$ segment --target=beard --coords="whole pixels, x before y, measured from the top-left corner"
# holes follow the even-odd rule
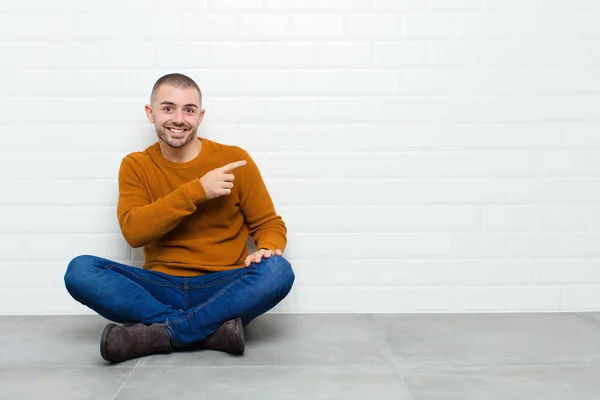
[[[172,128],[185,129],[181,137],[174,137],[170,130],[166,127],[162,127],[156,126],[156,132],[158,137],[167,145],[172,148],[181,148],[185,146],[197,136],[197,129],[192,129],[188,125],[183,125],[179,127],[169,126]]]

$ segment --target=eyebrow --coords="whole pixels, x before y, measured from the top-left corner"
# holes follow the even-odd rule
[[[171,105],[175,106],[176,104],[172,102],[166,101],[164,101],[159,104],[164,105]],[[184,107],[193,107],[197,108],[199,107],[195,104],[191,103],[187,104],[185,104]]]

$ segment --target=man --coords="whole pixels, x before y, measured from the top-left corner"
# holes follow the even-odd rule
[[[143,151],[129,154],[122,161],[119,173],[119,195],[117,214],[123,236],[132,247],[144,246],[145,262],[142,269],[89,255],[78,256],[70,262],[65,275],[65,286],[73,298],[110,320],[124,324],[107,324],[101,336],[101,355],[106,360],[116,362],[156,353],[168,353],[180,348],[204,348],[240,354],[244,351],[243,326],[273,307],[289,293],[295,278],[289,263],[282,256],[287,241],[285,224],[275,210],[258,168],[246,151],[234,146],[228,146],[197,136],[197,130],[204,116],[201,91],[193,80],[183,74],[170,74],[160,78],[153,87],[150,104],[145,107],[147,117],[155,126],[159,141]],[[253,238],[258,250],[248,256],[248,235]]]

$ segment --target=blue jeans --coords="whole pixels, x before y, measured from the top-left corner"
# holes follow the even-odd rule
[[[291,289],[295,276],[290,264],[284,257],[274,255],[248,267],[212,273],[195,277],[179,277],[118,263],[107,259],[88,255],[75,257],[70,263],[64,276],[66,288],[73,298],[109,320],[120,322],[165,323],[174,347],[182,348],[209,336],[217,330],[224,321],[240,316],[244,325],[272,308],[284,298]]]

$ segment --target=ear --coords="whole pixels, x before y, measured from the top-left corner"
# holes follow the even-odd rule
[[[145,111],[148,119],[153,125],[155,122],[152,109],[150,105],[146,104],[148,105],[145,105]]]
[[[200,124],[202,121],[204,117],[205,111],[204,109],[201,109],[199,115],[199,119],[198,123]]]

